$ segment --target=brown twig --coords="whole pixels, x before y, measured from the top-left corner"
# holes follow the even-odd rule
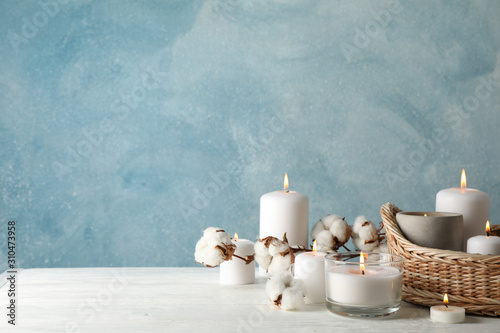
[[[254,255],[249,255],[244,257],[238,256],[240,255],[233,254],[233,257],[235,257],[244,261],[245,261],[246,266],[247,265],[253,262],[254,260]]]

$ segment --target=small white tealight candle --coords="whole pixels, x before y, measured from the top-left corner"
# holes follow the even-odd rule
[[[233,256],[236,255],[243,258],[254,255],[254,243],[246,239],[239,239],[236,232],[232,241],[235,246],[236,244],[236,249],[231,260],[223,262],[220,266],[220,283],[228,285],[237,285],[250,284],[255,282],[255,262],[253,261],[248,264],[243,260]]]
[[[444,305],[432,306],[430,310],[430,317],[432,321],[437,322],[451,324],[462,323],[465,319],[465,309],[460,307],[452,306],[448,306],[448,296],[445,292],[443,303],[444,301]]]
[[[486,229],[486,236],[475,236],[468,239],[467,244],[467,253],[474,253],[488,255],[500,255],[500,237],[496,236],[490,236],[490,226],[489,221],[487,221],[485,231]]]
[[[306,304],[325,303],[325,270],[324,257],[326,253],[316,251],[316,241],[314,241],[312,252],[307,252],[299,254],[295,259],[294,268],[294,272],[295,278],[300,279],[304,282],[305,288],[305,300]]]

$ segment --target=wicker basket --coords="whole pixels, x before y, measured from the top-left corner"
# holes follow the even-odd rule
[[[467,313],[492,316],[500,316],[500,255],[488,255],[470,254],[463,252],[442,250],[417,246],[406,239],[396,223],[396,214],[402,210],[391,203],[387,203],[381,207],[381,215],[385,226],[389,252],[404,257],[403,293],[402,297],[406,301],[417,304],[427,306],[442,304],[443,294],[448,293],[451,304],[465,308]],[[492,226],[491,234],[500,235],[500,225]]]

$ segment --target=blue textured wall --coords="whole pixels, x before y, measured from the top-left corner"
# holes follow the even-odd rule
[[[433,210],[436,191],[458,185],[461,169],[466,168],[470,187],[481,189],[491,195],[491,222],[500,224],[500,20],[500,1],[308,1],[304,0],[214,1],[28,1],[6,0],[0,2],[0,143],[0,173],[2,197],[0,221],[17,220],[19,257],[24,267],[109,266],[162,266],[193,265],[194,244],[205,227],[218,225],[249,239],[258,235],[259,196],[282,187],[283,174],[288,171],[292,188],[310,196],[310,224],[329,212],[344,215],[351,224],[359,213],[379,222],[379,206],[390,200],[406,210]],[[6,255],[5,227],[1,227],[0,252]]]

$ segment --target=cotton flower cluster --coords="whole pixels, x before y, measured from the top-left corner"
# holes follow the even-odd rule
[[[203,235],[196,244],[195,259],[196,262],[208,267],[215,267],[228,260],[231,260],[236,247],[232,242],[230,236],[221,228],[210,227],[205,229]]]
[[[275,274],[279,272],[290,271],[291,266],[294,262],[295,257],[293,251],[289,245],[286,237],[281,241],[275,237],[270,236],[258,240],[255,244],[255,259],[261,267],[271,274]]]
[[[356,219],[352,228],[352,236],[355,247],[359,250],[367,252],[387,252],[387,243],[381,243],[383,237],[379,235],[379,233],[383,227],[382,225],[378,230],[372,222],[367,220],[365,216],[358,216]]]
[[[304,305],[304,296],[305,288],[302,280],[296,279],[287,271],[281,271],[271,276],[266,285],[266,293],[269,299],[279,308],[285,310],[298,310]]]
[[[311,238],[316,241],[317,250],[322,252],[335,251],[345,244],[351,238],[351,228],[341,216],[337,215],[327,215],[319,220],[314,226],[311,232]]]

